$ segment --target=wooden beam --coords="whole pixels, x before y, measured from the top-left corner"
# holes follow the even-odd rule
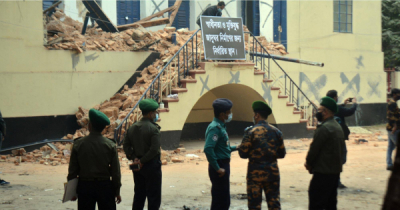
[[[164,13],[169,12],[173,10],[174,10],[175,6],[171,6],[173,7],[170,7],[154,14],[145,18],[142,19],[134,23],[139,23],[148,21],[154,18],[162,16]]]
[[[56,7],[61,3],[63,2],[61,1],[59,1],[57,2],[45,10],[44,9],[43,14],[45,14],[49,11]]]
[[[137,25],[142,25],[144,28],[149,27],[161,25],[170,23],[169,22],[169,18],[162,18],[160,19],[152,20],[139,23],[137,22],[130,24],[123,25],[117,26],[118,30],[121,31],[126,30]]]
[[[172,25],[175,18],[182,2],[182,0],[176,0],[175,4],[174,5],[175,9],[172,13],[170,17],[170,20],[166,27],[170,27]]]

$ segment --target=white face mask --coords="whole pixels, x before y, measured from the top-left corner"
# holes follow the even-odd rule
[[[231,122],[233,115],[232,113],[228,115],[228,119],[225,120],[225,123],[227,123]]]
[[[255,126],[256,122],[254,116],[253,119],[253,123]]]

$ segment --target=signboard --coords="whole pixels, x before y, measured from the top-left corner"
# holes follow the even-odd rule
[[[243,29],[242,18],[230,18],[226,17],[206,16],[201,16],[201,21],[202,37],[204,49],[205,57],[206,60],[245,60],[245,46]]]

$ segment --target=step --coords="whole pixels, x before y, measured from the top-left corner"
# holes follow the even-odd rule
[[[164,97],[162,100],[163,104],[164,102],[164,107],[167,108],[169,108],[169,103],[178,102],[179,102],[179,98],[175,99],[177,98],[170,98]]]
[[[169,112],[169,109],[167,108],[162,108],[161,110],[161,108],[157,110],[161,113],[165,112]]]
[[[279,95],[278,98],[288,98],[290,96],[284,95]]]
[[[171,91],[172,94],[176,94],[186,92],[188,92],[188,89],[186,88],[173,88]]]
[[[254,75],[263,75],[266,73],[263,71],[256,71],[255,70]]]
[[[186,84],[189,83],[197,83],[197,80],[195,79],[181,79],[180,82],[182,86],[182,88],[186,88]]]
[[[293,114],[301,114],[303,112],[299,111],[293,111]]]
[[[302,123],[308,123],[308,120],[306,119],[300,119],[299,122]]]
[[[274,81],[271,79],[264,78],[263,81],[264,82],[270,83]]]
[[[271,90],[280,90],[280,88],[278,87],[271,87]]]
[[[203,70],[205,70],[205,68],[206,62],[198,62],[199,67]]]
[[[254,66],[254,63],[244,62],[214,62],[214,66],[219,67],[224,67],[231,68],[235,66]]]
[[[197,74],[206,74],[206,71],[204,70],[191,70],[190,69],[189,74],[192,78],[195,78]]]
[[[316,127],[314,126],[307,126],[307,130],[310,130],[308,131],[312,130],[316,130]]]
[[[294,106],[296,104],[288,102],[287,103],[286,105],[289,106]]]

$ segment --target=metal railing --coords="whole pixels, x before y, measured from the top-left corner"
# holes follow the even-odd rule
[[[202,54],[202,42],[199,36],[199,28],[186,42],[164,66],[156,76],[132,109],[114,130],[114,138],[120,146],[123,142],[124,134],[132,124],[138,121],[142,118],[142,114],[139,108],[139,104],[143,99],[150,98],[155,99],[159,104],[162,100],[163,96],[171,95],[173,87],[179,87],[182,79],[188,78],[190,70],[197,68],[198,62],[201,58]]]
[[[265,73],[264,75],[264,79],[273,80],[276,82],[273,84],[278,84],[280,89],[283,93],[283,95],[288,96],[289,103],[294,104],[296,109],[301,112],[301,120],[308,123],[307,124],[308,127],[312,127],[317,125],[317,121],[314,116],[317,111],[317,107],[307,96],[294,81],[288,74],[278,63],[275,58],[280,58],[280,56],[271,55],[268,51],[256,37],[250,32],[244,32],[248,34],[254,38],[252,40],[248,38],[249,47],[248,52],[248,59],[255,63],[256,67]],[[282,58],[281,60],[323,67],[325,65],[322,63],[312,62],[286,58]],[[279,77],[271,70],[271,59],[273,64],[274,62],[278,68],[283,75]],[[280,81],[282,77],[285,81]]]

